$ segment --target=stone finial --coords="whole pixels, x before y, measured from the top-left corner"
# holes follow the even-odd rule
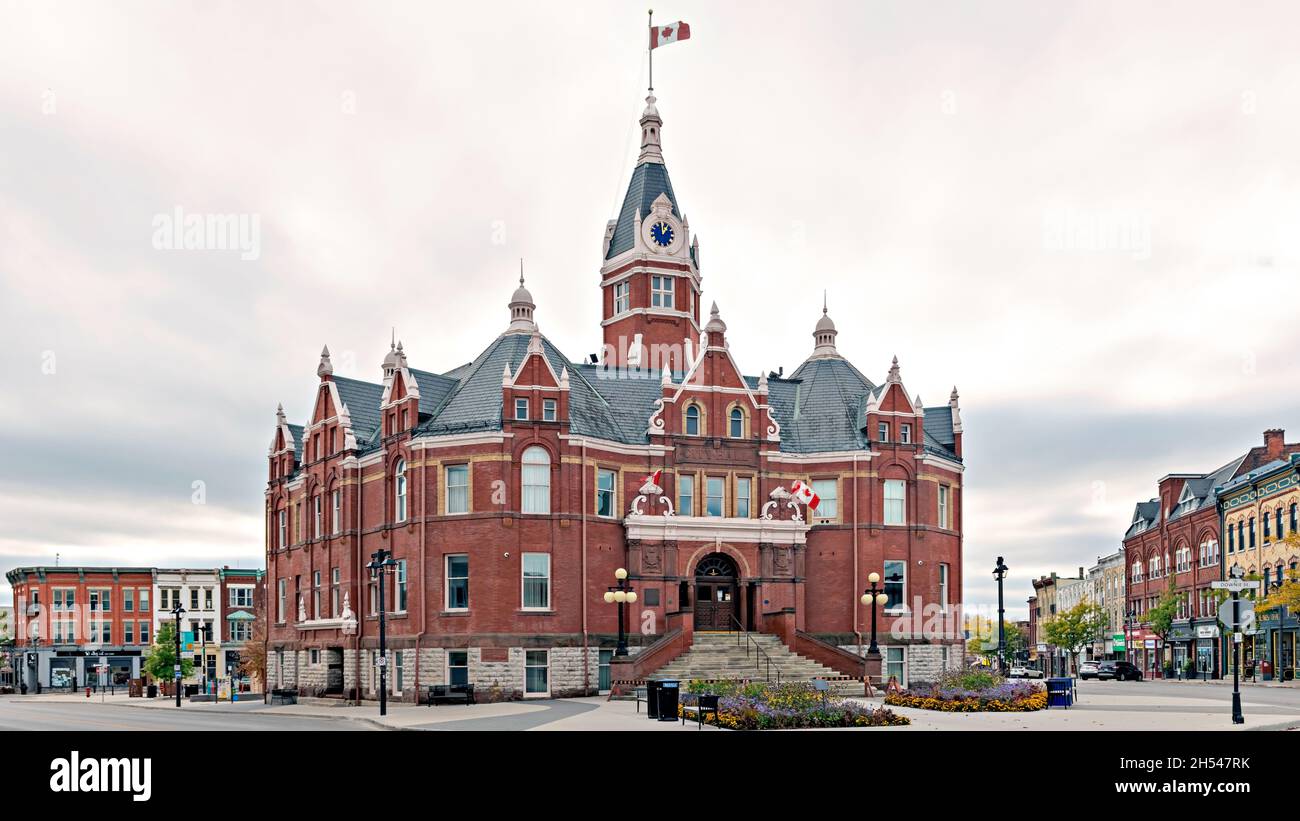
[[[560,389],[565,390],[569,390],[570,380],[569,373],[567,366],[563,366],[560,376],[559,385]]]
[[[666,387],[672,385],[672,378],[670,369],[668,364],[665,363],[661,372],[661,386]]]
[[[718,334],[721,339],[727,329],[726,323],[721,319],[718,306],[715,300],[712,305],[710,312],[710,319],[703,330],[711,334]]]
[[[534,354],[543,355],[543,348],[539,331],[535,327],[531,335],[527,349],[528,354]]]
[[[502,387],[510,387],[513,383],[513,378],[508,361],[503,367],[502,380]]]
[[[277,406],[276,416],[278,424],[284,424],[286,421],[286,417],[283,408],[282,403],[278,403]]]
[[[950,395],[949,406],[955,408],[959,406],[959,396],[958,391],[956,386],[954,386]]]
[[[767,371],[763,369],[760,373],[757,387],[760,394],[768,393],[769,385]]]
[[[899,363],[897,356],[893,356],[892,365],[888,375],[887,380],[890,383],[901,383],[901,377]]]
[[[914,400],[914,407],[918,410],[924,410],[924,405],[923,400],[919,394],[917,394]]]
[[[662,120],[656,106],[657,98],[651,93],[646,99],[646,106],[640,119],[642,130],[641,151],[637,161],[638,165],[645,162],[663,164],[663,159],[661,145]]]
[[[323,379],[333,376],[333,367],[330,359],[330,355],[327,345],[322,350],[321,357],[317,372],[319,377]]]

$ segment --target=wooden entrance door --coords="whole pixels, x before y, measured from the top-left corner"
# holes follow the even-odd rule
[[[738,616],[738,591],[735,566],[731,559],[723,554],[712,554],[702,559],[696,570],[695,587],[695,630],[735,630],[735,620]]]

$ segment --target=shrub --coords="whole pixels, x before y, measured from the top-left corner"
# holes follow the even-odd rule
[[[889,705],[954,712],[1003,712],[1040,710],[1047,705],[1046,689],[1032,682],[1013,682],[986,671],[954,670],[945,672],[936,683],[923,685],[886,696],[885,703]]]

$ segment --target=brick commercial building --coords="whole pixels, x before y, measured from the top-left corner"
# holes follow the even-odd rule
[[[858,602],[872,571],[881,574],[888,599],[880,640],[889,674],[922,679],[961,659],[959,631],[931,637],[921,621],[943,606],[956,613],[961,588],[962,428],[955,388],[947,403],[928,407],[906,389],[896,359],[883,382],[872,381],[840,355],[828,310],[809,325],[814,341],[807,359],[791,373],[742,374],[716,303],[702,322],[700,247],[672,188],[661,151],[661,119],[652,95],[641,119],[642,149],[619,215],[605,227],[599,268],[601,353],[581,362],[564,355],[537,328],[534,299],[521,278],[501,330],[470,362],[444,373],[417,370],[400,344],[392,345],[373,382],[337,374],[326,349],[306,423],[293,426],[280,411],[270,444],[266,506],[271,685],[370,697],[377,691],[378,595],[365,565],[379,548],[391,550],[399,568],[385,579],[390,690],[407,701],[429,684],[469,682],[495,697],[578,694],[606,687],[617,634],[617,606],[604,601],[618,568],[627,568],[637,598],[627,615],[633,653],[642,648],[636,675],[648,675],[690,647],[695,630],[768,632],[837,670],[861,673],[860,649],[871,612]],[[821,499],[814,511],[790,495],[795,481],[807,483]],[[770,333],[789,326],[782,310],[766,320]],[[748,286],[724,277],[721,292]]]
[[[1263,540],[1266,526],[1270,545],[1281,535],[1278,528],[1295,528],[1288,505],[1290,498],[1283,486],[1261,496],[1253,478],[1278,469],[1284,474],[1292,454],[1300,453],[1300,444],[1285,444],[1282,430],[1271,430],[1264,433],[1264,442],[1211,473],[1170,474],[1158,482],[1158,497],[1138,504],[1123,542],[1128,579],[1129,657],[1151,676],[1161,676],[1166,662],[1180,670],[1190,658],[1199,674],[1216,677],[1223,674],[1226,643],[1219,636],[1216,597],[1209,584],[1222,578],[1226,567],[1235,563],[1256,574],[1276,557],[1269,557]],[[1170,588],[1180,597],[1175,622],[1165,644],[1150,631],[1146,615]]]
[[[101,680],[97,667],[103,658],[109,666],[107,681],[118,685],[140,676],[141,659],[152,642],[153,615],[150,606],[154,580],[151,568],[61,567],[18,567],[5,574],[12,588],[14,607],[13,633],[16,643],[16,685],[32,691],[50,688],[72,688]]]

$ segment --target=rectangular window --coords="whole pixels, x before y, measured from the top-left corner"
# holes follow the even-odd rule
[[[557,419],[557,401],[553,399],[543,399],[543,421],[550,422],[555,422]]]
[[[278,544],[280,549],[285,549],[288,545],[287,520],[287,511],[281,509],[278,513]]]
[[[468,465],[456,465],[446,467],[446,513],[451,514],[460,514],[469,512],[469,487],[468,478],[469,470]]]
[[[606,470],[597,470],[596,489],[596,516],[611,517],[615,515],[615,487],[616,475],[614,471]]]
[[[898,560],[885,560],[884,565],[884,589],[887,596],[885,611],[902,611],[906,610],[905,587],[906,561]]]
[[[314,538],[318,539],[322,537],[323,533],[323,508],[321,496],[318,494],[313,497],[313,530]]]
[[[741,518],[748,518],[750,515],[751,489],[752,480],[747,477],[740,477],[736,479],[736,485],[735,516]]]
[[[516,398],[515,403],[515,420],[522,421],[528,420],[529,416],[529,400],[524,398]]]
[[[549,695],[549,650],[527,650],[525,656],[525,664],[526,680],[525,695]]]
[[[905,480],[885,480],[884,495],[884,525],[902,525],[906,523],[905,514]]]
[[[812,490],[820,499],[818,506],[812,514],[818,519],[835,519],[838,514],[838,479],[816,479],[811,482]]]
[[[277,599],[277,622],[282,623],[286,622],[287,589],[287,579],[282,578],[278,580]]]
[[[209,587],[203,589],[204,597],[204,610],[213,610],[213,589]]]
[[[189,589],[190,611],[197,611],[199,608],[199,590],[196,586]]]
[[[399,430],[406,430],[408,426],[409,412],[407,408],[403,408],[400,412],[400,426]]]
[[[253,607],[253,591],[251,587],[230,587],[230,605],[236,607]]]
[[[938,489],[938,503],[937,526],[943,529],[949,529],[949,487],[941,484]]]
[[[341,617],[341,571],[339,567],[333,567],[331,570],[331,617],[336,618]]]
[[[675,277],[670,276],[653,275],[652,280],[651,307],[674,308]]]
[[[522,559],[523,593],[523,610],[545,610],[550,608],[550,553],[523,553]]]
[[[900,442],[904,444],[911,444],[911,425],[903,422],[900,426]]]
[[[134,608],[134,589],[130,588],[125,588],[123,591],[123,612],[133,612]]]
[[[682,474],[677,477],[678,489],[678,508],[677,512],[681,515],[689,516],[694,515],[694,476],[685,474]]]
[[[134,644],[134,623],[131,621],[125,621],[123,624],[123,644]]]
[[[233,621],[230,625],[230,637],[232,642],[244,642],[249,640],[251,633],[249,623],[241,621]]]
[[[403,613],[407,611],[408,577],[408,567],[407,560],[404,559],[397,562],[398,567],[395,572],[395,598],[396,612]]]
[[[341,508],[341,490],[336,489],[331,492],[331,535],[339,535],[341,532],[342,519]]]
[[[313,619],[321,619],[322,590],[322,575],[321,571],[317,570],[312,573],[312,614]]]
[[[949,600],[948,594],[949,588],[949,565],[942,562],[939,566],[939,603],[946,613]]]
[[[454,686],[461,686],[469,684],[468,652],[464,650],[450,650],[447,654],[447,675],[448,683]]]
[[[615,284],[614,289],[614,315],[624,313],[630,309],[630,284],[627,280]]]
[[[446,601],[445,606],[447,610],[468,610],[469,588],[469,560],[467,554],[459,554],[446,556]]]
[[[150,591],[147,589],[139,589],[139,612],[144,613],[148,613],[150,608]]]
[[[725,497],[725,479],[721,477],[706,477],[706,516],[724,517]]]
[[[906,660],[905,647],[887,647],[885,660],[886,664],[884,673],[887,683],[890,678],[894,678],[900,686],[906,687]]]
[[[878,438],[880,442],[889,442],[889,424],[886,422],[880,422],[878,425]]]

